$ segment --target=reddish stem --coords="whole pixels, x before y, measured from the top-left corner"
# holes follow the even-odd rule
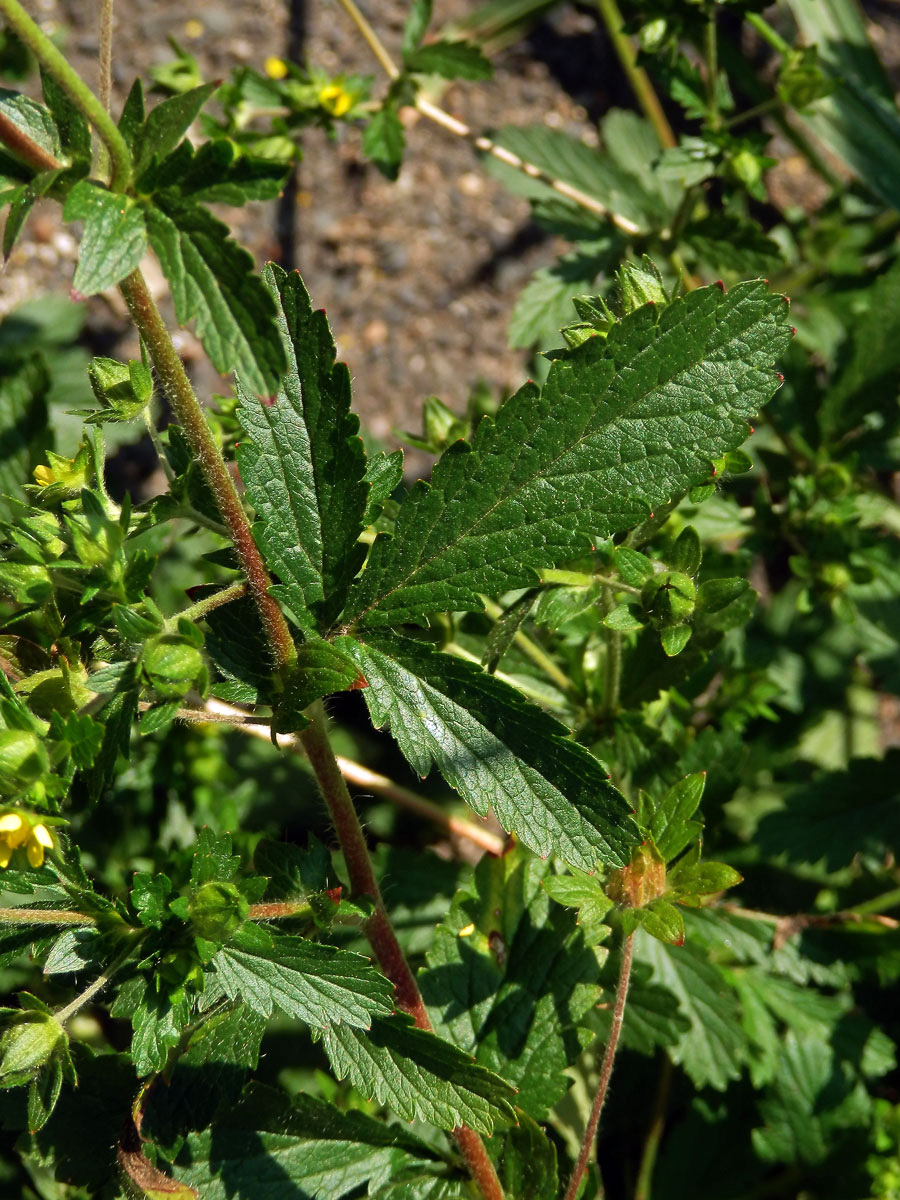
[[[611,1026],[601,1066],[597,1089],[579,1157],[563,1200],[575,1200],[583,1176],[586,1170],[595,1142],[599,1121],[607,1094],[624,1015],[633,958],[633,934],[629,934],[624,940]]]

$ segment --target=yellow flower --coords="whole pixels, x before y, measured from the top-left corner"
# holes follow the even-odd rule
[[[39,465],[33,469],[33,475],[37,483],[44,487],[50,486],[55,480],[54,474],[50,467],[43,465]]]
[[[274,80],[282,80],[288,73],[288,68],[285,61],[275,56],[270,56],[265,61],[264,66],[264,70],[267,76]]]
[[[341,117],[349,111],[354,102],[354,97],[339,84],[333,83],[320,88],[318,95],[319,104],[335,117]]]
[[[15,851],[24,848],[29,864],[36,869],[43,864],[45,851],[54,848],[53,837],[49,829],[41,822],[33,823],[30,814],[16,811],[9,811],[0,815],[0,869],[7,868]]]

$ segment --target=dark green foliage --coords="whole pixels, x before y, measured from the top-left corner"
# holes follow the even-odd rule
[[[130,362],[73,349],[83,319],[67,300],[37,299],[0,321],[0,964],[8,997],[0,1017],[0,1193],[70,1200],[145,1197],[496,1200],[488,1159],[508,1200],[558,1200],[566,1191],[621,1006],[620,974],[635,952],[614,1077],[579,1195],[617,1200],[890,1200],[900,1181],[900,1106],[896,1105],[900,932],[897,927],[900,455],[900,267],[897,208],[898,113],[886,78],[850,0],[636,1],[622,11],[664,112],[607,111],[595,145],[545,123],[476,140],[504,184],[527,198],[550,254],[512,314],[511,341],[548,350],[506,402],[474,387],[464,414],[431,395],[410,446],[437,459],[429,480],[406,486],[402,451],[365,450],[330,326],[297,274],[255,265],[211,208],[277,198],[310,124],[357,144],[390,179],[401,171],[409,107],[434,115],[436,76],[473,83],[490,75],[492,44],[552,7],[524,0],[433,31],[431,0],[413,0],[392,78],[382,86],[275,60],[210,83],[186,50],[151,73],[164,98],[148,109],[136,82],[118,120],[124,148],[35,34],[44,99],[0,91],[0,186],[7,256],[41,197],[79,225],[78,267],[60,286],[85,296],[113,288],[155,252],[181,324],[192,322],[215,369],[236,374],[235,391],[194,416],[150,322]],[[151,430],[169,488],[137,504],[107,468],[107,454]],[[769,121],[793,141],[812,213],[779,205]],[[848,169],[837,182],[807,134],[820,137]],[[334,711],[342,760],[330,759],[322,700]],[[7,35],[0,45],[15,78],[29,65]],[[157,431],[164,398],[186,419]],[[252,534],[220,473],[231,471]]]

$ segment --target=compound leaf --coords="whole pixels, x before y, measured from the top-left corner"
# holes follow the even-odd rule
[[[482,858],[468,884],[457,892],[446,920],[437,927],[425,970],[419,976],[423,997],[435,1016],[436,1029],[517,1088],[516,1104],[534,1119],[543,1121],[571,1084],[565,1073],[593,1035],[581,1029],[600,995],[598,953],[587,945],[571,914],[550,901],[544,885],[554,879],[547,864],[518,850],[498,859]]]
[[[492,1134],[496,1122],[514,1121],[514,1088],[498,1076],[471,1061],[469,1055],[434,1034],[416,1028],[407,1018],[375,1018],[368,1033],[343,1025],[332,1025],[324,1035],[324,1045],[338,1079],[349,1078],[355,1088],[379,1101],[405,1120],[418,1119],[448,1130],[463,1124],[482,1134]]]
[[[240,471],[257,514],[255,533],[268,565],[282,580],[273,591],[309,626],[308,609],[314,609],[325,624],[341,610],[349,583],[359,568],[363,552],[356,547],[366,510],[368,486],[364,481],[366,465],[356,417],[350,412],[350,378],[345,364],[335,363],[335,347],[325,314],[314,310],[300,276],[269,264],[262,277],[277,307],[277,322],[289,368],[273,405],[257,402],[241,388],[238,414],[249,437],[238,449]]]
[[[373,626],[423,620],[428,612],[482,608],[480,595],[536,585],[539,571],[590,549],[593,539],[635,526],[656,507],[708,477],[710,459],[738,447],[747,435],[747,420],[771,398],[779,383],[772,365],[790,339],[784,299],[769,292],[762,281],[752,281],[724,293],[717,287],[702,288],[660,309],[647,304],[613,326],[607,338],[595,337],[555,358],[543,390],[529,382],[499,410],[496,419],[482,418],[471,446],[461,441],[451,445],[436,465],[431,484],[417,482],[402,505],[393,537],[380,533],[372,547],[366,569],[350,595],[345,621]]]
[[[283,1095],[258,1083],[250,1086],[239,1104],[204,1133],[191,1135],[176,1158],[173,1168],[176,1178],[197,1188],[206,1200],[275,1200],[288,1195],[319,1200],[339,1200],[347,1195],[371,1194],[408,1171],[423,1170],[435,1158],[429,1149],[408,1134],[386,1126],[359,1112],[343,1112],[326,1102],[301,1094],[289,1102]]]
[[[426,644],[382,633],[362,644],[346,637],[338,643],[356,661],[369,685],[363,693],[375,726],[388,725],[406,759],[421,776],[427,775],[433,764],[481,817],[491,808],[504,828],[541,856],[554,852],[581,870],[593,871],[598,859],[612,866],[624,866],[639,836],[626,801],[610,782],[601,764],[584,748],[567,738],[567,730],[549,715],[523,699],[516,690],[472,664],[431,650]]]
[[[219,951],[212,962],[212,986],[233,1000],[240,998],[255,1012],[268,1018],[275,1008],[320,1029],[338,1022],[368,1028],[374,1014],[392,1012],[394,992],[389,981],[379,974],[363,956],[296,936],[278,935],[271,939],[271,948],[257,946],[256,938],[244,940],[240,934]]]

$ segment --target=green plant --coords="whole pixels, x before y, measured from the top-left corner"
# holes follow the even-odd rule
[[[645,115],[610,113],[599,152],[544,129],[479,136],[474,143],[533,199],[536,219],[574,244],[555,272],[568,297],[537,375],[498,408],[477,396],[463,418],[432,397],[417,444],[439,455],[430,480],[405,486],[401,452],[366,455],[330,330],[297,274],[254,264],[208,207],[277,196],[307,124],[362,123],[365,152],[392,178],[402,166],[402,105],[466,133],[419,89],[425,74],[480,80],[490,63],[471,41],[427,37],[431,4],[413,4],[398,68],[352,0],[342,0],[391,78],[386,96],[291,65],[207,84],[184,53],[155,79],[167,96],[148,111],[137,81],[117,122],[15,0],[0,0],[9,33],[42,67],[43,102],[0,91],[0,166],[7,253],[40,195],[82,226],[74,292],[120,288],[142,341],[139,359],[93,358],[81,440],[72,458],[54,449],[51,393],[60,355],[40,330],[13,348],[0,336],[4,562],[0,563],[0,962],[18,1002],[1,1013],[0,1110],[14,1147],[3,1180],[28,1195],[487,1197],[886,1197],[896,1188],[895,1015],[879,989],[897,979],[896,756],[882,736],[898,681],[897,501],[900,274],[894,244],[893,111],[859,74],[875,60],[847,5],[789,6],[825,47],[788,42],[749,4],[654,2],[598,6]],[[797,107],[860,176],[815,215],[764,213],[765,113],[788,119]],[[138,265],[149,247],[161,262],[179,322],[192,322],[214,366],[235,373],[235,396],[202,408]],[[151,434],[169,481],[166,493],[138,507],[105,484],[105,435],[136,421]],[[770,96],[741,67],[718,23],[726,7],[775,47],[781,64]],[[492,813],[507,837],[460,817],[437,783],[430,798],[392,781],[403,759],[424,781],[433,768],[480,818]],[[513,338],[533,346],[548,336],[545,278],[530,286],[514,315]],[[409,812],[486,851],[474,867],[423,851],[427,835]],[[875,123],[886,149],[840,143],[847,111]],[[365,834],[347,780],[403,807],[370,807]],[[333,736],[368,764],[335,755],[324,699],[349,715]],[[391,743],[361,727],[355,691]],[[822,166],[799,125],[788,125],[815,170]],[[100,56],[109,79],[109,4]],[[158,429],[161,393],[177,421]],[[740,280],[768,264],[772,281]]]

